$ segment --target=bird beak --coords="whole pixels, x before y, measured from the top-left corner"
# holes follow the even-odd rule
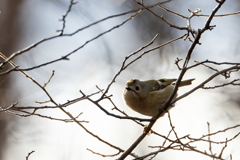
[[[129,91],[132,90],[131,88],[127,87],[124,88]]]

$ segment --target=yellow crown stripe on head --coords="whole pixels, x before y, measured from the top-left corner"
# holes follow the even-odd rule
[[[135,80],[136,79],[132,79],[127,82],[132,83],[135,81]]]

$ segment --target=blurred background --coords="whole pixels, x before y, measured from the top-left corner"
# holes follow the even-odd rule
[[[159,37],[149,49],[183,35],[186,32],[171,28],[158,18],[146,10],[120,27],[91,42],[70,56],[68,60],[64,60],[26,72],[41,84],[46,83],[54,69],[56,73],[46,88],[57,103],[61,104],[81,96],[78,90],[82,90],[85,94],[90,94],[99,90],[95,86],[105,89],[120,68],[125,57],[145,45],[158,33]],[[50,159],[55,160],[96,159],[105,159],[100,156],[89,152],[87,148],[102,154],[115,154],[116,151],[89,135],[84,130],[74,123],[66,123],[34,116],[26,117],[18,117],[0,111],[0,160],[25,159],[29,152],[36,151],[28,158],[32,160]],[[70,2],[61,0],[50,1],[46,0],[20,0],[16,1],[0,0],[0,52],[7,56],[43,39],[57,34],[57,30],[62,28],[62,22],[58,21],[67,10]],[[212,132],[220,130],[240,123],[240,91],[238,86],[227,86],[227,87],[210,90],[199,90],[177,103],[175,108],[171,110],[171,118],[179,137],[187,134],[198,137],[207,133],[207,122],[209,122]],[[191,42],[181,40],[146,55],[121,73],[109,91],[116,106],[131,116],[147,118],[127,108],[122,99],[122,92],[126,81],[133,78],[143,79],[173,78],[178,77],[180,72],[174,63],[177,57],[184,59]],[[194,64],[193,60],[202,61],[206,59],[219,62],[240,62],[239,49],[239,15],[216,18],[213,19],[212,24],[217,26],[211,31],[205,32],[201,39],[202,44],[196,47],[190,64]],[[122,16],[118,16],[102,22],[86,29],[72,36],[62,37],[48,41],[12,60],[21,68],[28,68],[62,57],[82,45],[87,41],[121,23],[132,14]],[[126,150],[142,132],[143,128],[128,120],[120,120],[106,115],[96,106],[87,101],[82,101],[68,107],[67,110],[75,116],[83,112],[79,119],[89,121],[89,123],[84,124],[90,131],[109,142]],[[96,0],[80,1],[72,9],[67,18],[65,33],[72,33],[78,29],[109,16],[140,8],[135,2],[120,0],[104,0],[100,2]],[[44,102],[48,100],[43,91],[28,79],[17,71],[0,77],[0,107],[7,107],[18,101],[18,106],[42,106],[34,101]],[[179,0],[163,4],[168,8],[189,17],[188,9],[194,10],[199,7],[203,14],[210,14],[216,4],[215,0],[193,1]],[[203,81],[214,73],[205,67],[200,66],[187,72],[184,78],[196,78],[193,85],[179,90],[180,95],[186,92]],[[211,159],[198,153],[169,150],[160,154],[156,157],[168,160],[175,158],[200,160]],[[164,140],[154,136],[148,136],[133,152],[140,156],[154,151],[147,146],[160,145]],[[240,156],[240,137],[229,143],[222,158],[227,158],[231,153],[235,159]],[[186,26],[186,20],[155,7],[152,10],[160,15],[164,15],[167,20],[178,26]],[[217,14],[233,13],[240,10],[240,2],[236,0],[228,0]],[[153,129],[166,136],[170,129],[169,121],[166,115],[155,124]],[[69,118],[59,110],[55,109],[37,111],[45,115],[64,119]],[[207,17],[193,17],[191,26],[196,29],[204,27]],[[236,129],[215,137],[215,140],[222,141],[235,135],[240,129]],[[208,86],[213,86],[228,82],[222,77],[217,77]],[[120,114],[112,109],[113,106],[106,100],[101,103],[104,108],[115,114]],[[199,144],[198,148],[203,150],[208,148],[207,144]],[[218,154],[222,146],[215,146],[213,150]],[[145,5],[151,5],[160,1],[150,0]],[[220,70],[227,66],[215,66]],[[8,70],[11,66],[6,66],[2,71]],[[232,76],[232,78],[239,77],[239,73]],[[97,98],[101,95],[96,95],[93,99]]]

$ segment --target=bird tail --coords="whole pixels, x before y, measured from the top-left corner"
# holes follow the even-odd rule
[[[179,87],[188,86],[186,85],[191,85],[193,80],[196,80],[194,79],[195,78],[181,81],[180,85],[179,86]],[[175,83],[172,84],[175,85]]]

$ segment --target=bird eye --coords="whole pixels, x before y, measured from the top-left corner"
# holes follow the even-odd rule
[[[163,83],[167,81],[163,79],[159,79],[159,81]]]
[[[140,88],[137,86],[134,88],[138,91]]]

